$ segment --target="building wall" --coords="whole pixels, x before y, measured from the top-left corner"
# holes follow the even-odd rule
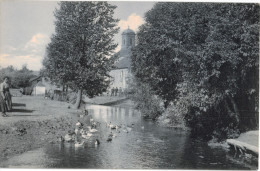
[[[34,83],[32,95],[45,95],[45,92],[53,92],[55,90],[62,90],[62,87],[59,87],[51,83],[51,82],[48,78],[42,77],[41,80],[42,81],[34,82],[33,85]],[[41,85],[40,86],[37,84],[41,83]]]
[[[47,78],[42,77],[42,82],[45,87],[47,91],[47,92],[55,90],[62,90],[62,87],[59,87],[59,88],[55,85],[51,83],[51,81]]]
[[[40,96],[44,96],[45,95],[45,91],[47,89],[44,87],[39,86],[35,86],[33,90],[32,95]]]
[[[111,90],[114,86],[115,89],[116,87],[119,88],[121,87],[123,89],[127,88],[127,80],[130,75],[128,68],[124,68],[126,69],[117,69],[110,71],[110,74],[108,74],[112,77],[110,88]]]
[[[134,47],[135,45],[135,34],[126,34],[122,35],[122,49]]]
[[[129,78],[131,73],[130,70],[130,60],[123,60],[125,61],[121,61],[122,63],[119,62],[116,66],[119,68],[124,68],[122,69],[116,69],[112,70],[109,74],[111,77],[111,84],[109,89],[111,90],[114,86],[115,89],[116,87],[119,88],[121,87],[124,91],[124,89],[128,88],[127,82],[128,84],[128,78]],[[135,46],[136,42],[135,38],[135,34],[134,31],[133,31],[128,28],[128,29],[123,32],[122,35],[122,42],[121,49],[119,54],[121,58],[126,58],[124,59],[130,58],[131,52],[131,48]]]

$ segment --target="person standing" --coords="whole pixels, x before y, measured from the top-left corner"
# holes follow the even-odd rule
[[[4,77],[4,79],[3,83],[0,84],[0,104],[2,115],[2,116],[6,117],[7,116],[6,113],[7,111],[11,111],[12,107],[12,102],[11,95],[9,89],[9,77],[5,76],[7,77]]]
[[[117,86],[115,89],[115,96],[117,96],[118,90]]]
[[[111,90],[111,96],[114,96],[114,90],[115,92],[114,86]]]
[[[118,91],[120,98],[122,95],[122,88],[120,87]]]

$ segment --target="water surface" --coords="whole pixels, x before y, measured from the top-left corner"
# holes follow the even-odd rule
[[[225,150],[221,148],[212,148],[208,146],[206,142],[198,139],[190,138],[188,133],[184,131],[162,127],[150,121],[146,121],[141,118],[141,114],[137,111],[131,109],[125,108],[91,105],[86,107],[93,119],[100,122],[101,126],[98,128],[98,132],[93,135],[87,142],[84,147],[75,148],[74,143],[64,143],[50,144],[45,147],[24,153],[24,154],[16,156],[6,161],[0,163],[0,167],[17,167],[21,168],[25,167],[30,168],[81,168],[104,169],[256,169],[256,163],[241,162],[241,158],[235,158]],[[106,142],[108,135],[111,131],[106,126],[105,122],[119,125],[122,124],[132,126],[132,130],[127,133],[121,129],[120,132],[112,131],[116,136],[111,142]],[[96,138],[100,139],[101,144],[96,147],[94,143]]]

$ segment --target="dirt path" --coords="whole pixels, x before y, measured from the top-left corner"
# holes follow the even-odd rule
[[[21,97],[13,97],[12,102],[13,100],[13,110],[12,112],[8,112],[8,117],[1,117],[0,120],[0,125],[10,125],[10,124],[21,120],[34,121],[56,118],[57,117],[66,116],[70,113],[74,113],[77,111],[73,109],[68,109],[69,104],[65,102],[61,102],[48,99],[45,99],[41,96],[23,96]]]

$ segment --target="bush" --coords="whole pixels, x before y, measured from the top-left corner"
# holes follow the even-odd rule
[[[33,89],[32,87],[27,87],[23,88],[23,95],[32,95]]]
[[[207,140],[214,139],[221,141],[227,138],[234,138],[238,136],[239,134],[238,123],[234,114],[231,114],[226,108],[224,102],[219,103],[219,104],[212,107],[206,112],[202,111],[199,107],[190,106],[188,112],[185,117],[185,120],[187,124],[191,129],[192,130],[191,135],[195,137],[199,137],[203,138]]]
[[[175,127],[179,127],[183,128],[185,127],[184,118],[182,114],[178,111],[177,106],[176,104],[170,103],[170,104],[158,119],[158,122],[163,124],[164,125],[172,126]]]
[[[137,81],[137,80],[133,78],[132,82],[129,85],[129,89],[126,91],[130,92],[129,97],[133,100],[135,104],[135,108],[141,111],[142,116],[147,119],[151,119],[156,120],[164,111],[164,106],[163,108],[164,102],[160,97],[155,95],[155,94],[147,84],[141,83]]]

